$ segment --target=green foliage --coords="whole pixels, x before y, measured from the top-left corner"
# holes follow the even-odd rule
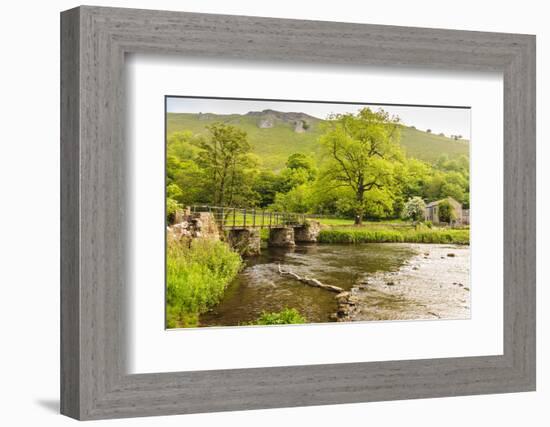
[[[321,230],[317,240],[321,243],[373,243],[378,242],[382,243],[391,242],[403,242],[404,240],[403,234],[396,230],[374,230],[354,228],[350,228],[348,229],[339,229]]]
[[[261,316],[254,322],[250,323],[253,325],[271,325],[294,324],[302,324],[307,322],[306,318],[300,315],[300,314],[296,309],[292,308],[286,308],[279,312],[262,312]]]
[[[302,153],[294,153],[289,156],[286,163],[286,168],[294,170],[305,170],[308,174],[308,180],[312,180],[315,178],[317,171],[315,164],[315,161],[312,157]]]
[[[169,183],[166,189],[166,195],[167,197],[175,200],[182,197],[183,196],[183,192],[179,186],[175,183],[171,183],[170,185]]]
[[[167,135],[188,131],[195,135],[204,136],[208,134],[206,127],[216,122],[222,122],[236,126],[245,131],[252,148],[252,152],[259,156],[262,160],[264,167],[275,172],[284,169],[289,153],[299,152],[310,156],[318,162],[322,160],[322,150],[317,141],[323,132],[321,126],[324,120],[308,119],[309,126],[306,132],[296,133],[292,124],[275,122],[273,128],[263,129],[258,127],[258,118],[253,116],[233,114],[229,115],[203,114],[167,113]],[[401,145],[408,157],[417,159],[433,164],[442,153],[446,153],[449,158],[456,158],[462,155],[467,157],[469,153],[469,142],[465,140],[458,140],[427,133],[411,127],[401,126]]]
[[[169,197],[167,197],[166,202],[166,218],[168,223],[171,224],[174,222],[175,216],[177,209],[181,208],[180,204],[175,200]]]
[[[275,198],[278,192],[281,192],[285,184],[283,177],[269,170],[261,170],[256,176],[252,185],[252,189],[257,196],[257,206],[264,208],[275,203]]]
[[[426,206],[422,198],[417,196],[410,198],[404,206],[403,215],[406,218],[412,219],[413,221],[417,221],[423,218],[425,213]]]
[[[361,223],[367,209],[374,209],[372,215],[381,216],[389,209],[395,184],[394,179],[394,169],[397,163],[404,159],[399,145],[400,129],[398,125],[399,119],[391,116],[383,110],[373,111],[369,108],[364,108],[355,115],[350,113],[332,116],[325,126],[326,130],[320,141],[325,148],[326,156],[330,159],[323,172],[323,179],[329,187],[343,187],[353,192],[353,199],[352,203],[357,225]],[[366,196],[372,192],[377,195],[372,199],[366,201]]]
[[[438,215],[440,222],[450,223],[455,220],[456,220],[456,214],[452,205],[451,204],[448,200],[443,200],[445,201],[440,202],[438,206]]]
[[[285,211],[297,213],[306,213],[313,209],[312,189],[308,184],[303,184],[292,188],[288,193],[278,193],[272,206],[272,210],[283,212]]]
[[[419,197],[427,201],[439,200],[450,196],[469,208],[469,173],[468,142],[452,140],[404,126],[384,112],[365,109],[357,113],[332,116],[326,120],[308,119],[309,127],[306,132],[294,132],[294,122],[290,123],[274,120],[272,128],[258,128],[258,115],[168,114],[167,163],[167,196],[183,206],[198,204],[218,205],[333,215],[348,219],[385,220],[400,217],[409,198]],[[421,159],[429,159],[432,165]]]
[[[197,325],[199,314],[204,312],[219,302],[228,283],[235,277],[239,270],[242,262],[240,256],[234,252],[223,242],[204,240],[192,240],[190,246],[185,242],[180,242],[169,240],[167,245],[166,276],[167,286],[166,290],[167,328],[186,327],[192,327]]]
[[[379,243],[394,242],[399,243],[403,242],[412,243],[440,243],[469,244],[469,229],[448,229],[444,228],[438,229],[423,227],[418,229],[401,227],[400,228],[384,227],[373,228],[365,227],[341,227],[341,228],[322,229],[317,239],[321,243],[350,243],[354,244],[365,243]]]
[[[167,187],[167,195],[173,198],[183,205],[187,205],[197,203],[207,202],[207,192],[205,189],[205,179],[204,172],[196,163],[197,157],[200,150],[197,146],[199,138],[188,132],[176,132],[168,136],[167,145],[166,175]],[[181,191],[171,192],[170,187],[175,184]]]
[[[232,205],[235,194],[241,190],[243,170],[251,165],[251,158],[247,155],[250,151],[250,146],[248,142],[246,132],[234,126],[221,123],[215,123],[207,127],[210,134],[209,138],[203,139],[197,144],[201,150],[198,156],[198,163],[203,169],[208,181],[208,186],[212,192],[214,204],[219,206]]]

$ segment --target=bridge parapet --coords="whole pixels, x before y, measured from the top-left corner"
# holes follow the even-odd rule
[[[199,206],[191,206],[189,209],[193,212],[209,212],[216,220],[219,227],[226,230],[231,229],[258,228],[283,228],[303,225],[306,221],[306,215],[304,214],[289,212],[281,212],[261,209],[249,208],[220,207],[205,205]]]

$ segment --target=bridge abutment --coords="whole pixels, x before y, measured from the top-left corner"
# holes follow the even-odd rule
[[[294,227],[294,239],[295,243],[316,243],[318,238],[319,233],[321,229],[319,221],[307,221],[306,223],[298,227]]]
[[[280,228],[274,228],[270,229],[269,234],[268,246],[275,247],[295,247],[294,232],[294,227],[282,227]]]
[[[230,229],[227,234],[228,240],[228,244],[236,251],[243,256],[250,256],[259,255],[261,251],[260,246],[261,241],[259,229],[249,228],[245,228],[241,229]]]

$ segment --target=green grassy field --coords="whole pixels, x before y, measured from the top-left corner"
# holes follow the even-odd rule
[[[313,220],[317,221],[323,225],[334,226],[353,226],[354,224],[354,220],[352,219],[340,218],[316,218]]]
[[[294,153],[303,153],[319,159],[321,155],[321,147],[318,143],[318,139],[322,132],[321,125],[322,120],[310,120],[308,130],[302,133],[295,132],[293,124],[282,121],[275,121],[273,128],[258,128],[259,117],[235,114],[231,115],[172,113],[167,113],[167,131],[168,135],[174,132],[183,131],[190,131],[196,134],[207,134],[205,127],[219,121],[234,125],[247,132],[254,153],[258,156],[264,167],[274,170],[278,170],[284,167],[289,154]],[[469,142],[462,140],[456,141],[452,139],[403,126],[401,134],[401,143],[407,156],[430,162],[437,160],[444,153],[451,159],[463,155],[469,156]]]

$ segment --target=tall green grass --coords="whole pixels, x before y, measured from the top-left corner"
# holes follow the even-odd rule
[[[239,255],[233,251],[223,242],[207,240],[191,240],[191,247],[185,242],[169,241],[167,246],[166,277],[167,284],[166,293],[166,319],[168,328],[197,326],[199,314],[204,312],[219,302],[227,285],[237,274],[241,266],[242,261]]]
[[[319,243],[350,243],[354,244],[363,243],[377,243],[396,242],[419,243],[438,243],[469,244],[469,229],[433,229],[423,228],[419,229],[409,228],[402,228],[372,229],[361,227],[353,228],[349,226],[344,228],[333,228],[321,230],[318,239]]]

